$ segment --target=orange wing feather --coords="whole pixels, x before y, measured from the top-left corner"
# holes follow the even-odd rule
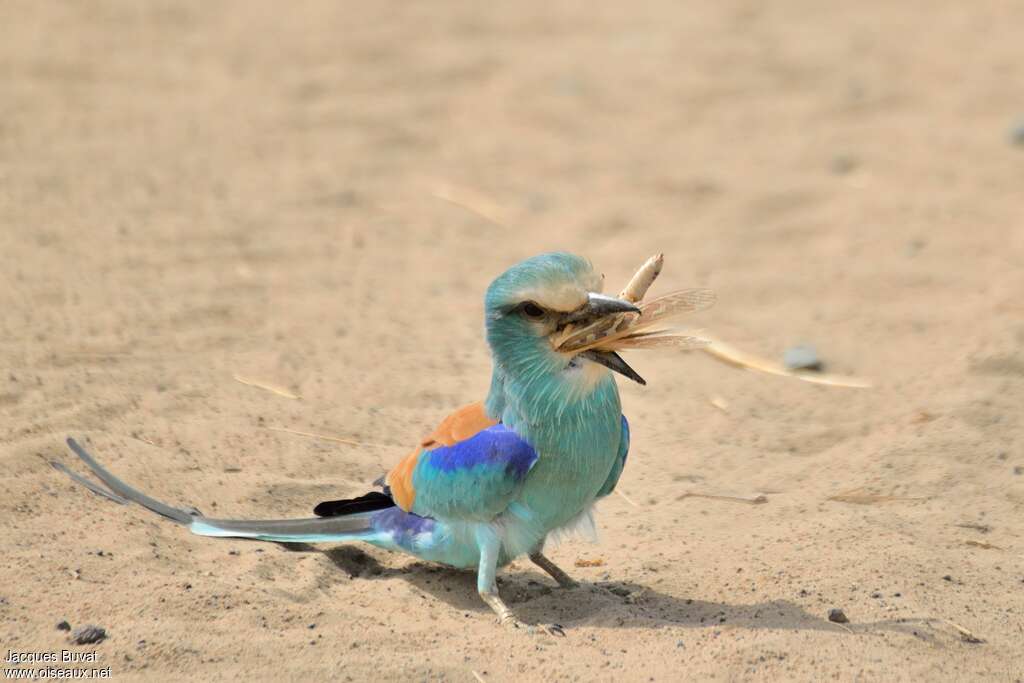
[[[443,446],[451,446],[472,437],[481,431],[499,423],[487,415],[483,402],[477,402],[459,408],[446,417],[428,437],[424,438],[416,449],[400,461],[385,477],[385,482],[390,489],[392,497],[401,509],[408,511],[412,509],[416,495],[412,480],[413,473],[422,450]]]
[[[476,402],[459,408],[446,417],[434,431],[420,443],[422,447],[429,448],[439,445],[451,446],[472,437],[481,431],[497,424],[497,420],[490,418],[486,413],[483,402]]]

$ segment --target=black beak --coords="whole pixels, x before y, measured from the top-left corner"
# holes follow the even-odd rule
[[[574,311],[564,314],[560,322],[559,329],[570,324],[581,324],[586,331],[589,325],[599,326],[592,332],[596,336],[604,335],[615,319],[611,316],[624,313],[641,314],[641,310],[632,302],[598,293],[589,293],[587,303]],[[608,350],[600,350],[592,348],[577,355],[596,362],[642,385],[646,385],[646,381],[621,358],[616,352]],[[608,318],[607,324],[602,326],[601,320]]]
[[[597,293],[589,293],[587,303],[578,309],[563,316],[561,320],[561,325],[587,320],[592,320],[616,313],[641,313],[640,309],[631,302]]]
[[[615,352],[611,351],[601,351],[593,349],[582,352],[578,355],[598,363],[642,385],[646,385],[646,381],[632,368],[628,365],[624,359]]]

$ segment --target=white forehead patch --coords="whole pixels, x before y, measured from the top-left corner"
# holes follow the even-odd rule
[[[566,284],[561,286],[537,288],[531,287],[519,290],[514,298],[518,301],[532,301],[546,309],[561,312],[567,312],[574,311],[587,303],[587,293],[578,287]]]
[[[561,312],[567,312],[574,311],[587,303],[587,294],[591,292],[600,293],[603,287],[603,275],[591,272],[581,276],[578,283],[565,282],[560,284],[551,284],[543,286],[531,286],[518,290],[512,298],[517,302],[532,301],[546,309]]]

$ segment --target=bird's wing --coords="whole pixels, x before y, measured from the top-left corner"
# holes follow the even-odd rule
[[[608,478],[598,494],[598,497],[603,497],[608,495],[613,492],[622,473],[628,456],[630,441],[630,435],[628,422],[624,415],[621,418],[622,431],[618,456]]]
[[[512,430],[487,416],[481,403],[463,407],[453,413],[412,453],[397,464],[386,476],[384,481],[392,498],[401,509],[426,517],[457,518],[488,521],[505,509],[512,500],[538,456],[533,447]]]
[[[437,445],[452,446],[473,436],[483,430],[498,424],[498,420],[494,419],[487,415],[483,402],[477,402],[460,407],[447,416],[432,433],[421,441],[420,446],[430,448]]]

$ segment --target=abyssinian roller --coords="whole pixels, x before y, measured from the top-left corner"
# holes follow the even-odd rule
[[[509,268],[489,285],[485,298],[486,336],[494,365],[487,399],[457,409],[377,482],[378,489],[357,498],[323,502],[314,507],[315,518],[279,520],[235,520],[207,518],[193,509],[175,508],[137,491],[103,468],[71,437],[67,444],[110,490],[59,465],[54,465],[95,492],[122,503],[135,502],[204,536],[244,538],[278,542],[334,543],[359,541],[457,568],[476,568],[479,595],[505,625],[524,626],[498,594],[496,570],[525,555],[566,589],[576,585],[570,577],[542,553],[547,538],[554,533],[590,520],[595,503],[613,492],[626,464],[631,432],[622,410],[614,372],[644,385],[644,380],[620,357],[618,350],[659,346],[700,347],[701,339],[678,334],[663,325],[677,315],[710,306],[715,297],[706,289],[681,290],[642,304],[643,295],[660,268],[660,257],[650,260],[618,297],[601,294],[602,278],[586,259],[566,253],[550,253],[530,258]]]

